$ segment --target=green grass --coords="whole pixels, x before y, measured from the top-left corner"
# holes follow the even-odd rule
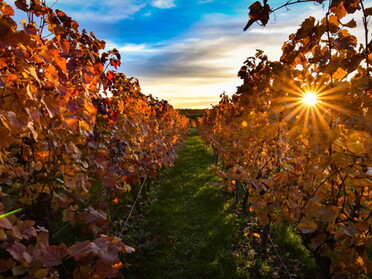
[[[212,173],[207,171],[208,166],[212,163],[212,155],[202,144],[201,140],[196,131],[192,131],[188,137],[186,146],[180,152],[175,167],[168,171],[165,180],[161,183],[152,197],[154,200],[149,207],[147,216],[141,227],[141,233],[135,241],[142,242],[142,247],[137,248],[137,252],[126,256],[126,261],[132,265],[123,272],[125,278],[224,278],[247,278],[240,276],[237,272],[232,251],[234,232],[235,217],[228,213],[232,211],[221,187],[210,184],[218,179]],[[128,241],[126,245],[132,245]]]
[[[262,252],[259,235],[262,229],[257,223],[257,217],[253,215],[246,216],[242,214],[242,208],[233,202],[234,198],[232,194],[228,194],[221,186],[212,185],[219,180],[212,171],[208,171],[208,167],[213,163],[212,153],[203,144],[197,132],[193,130],[189,135],[185,146],[180,152],[174,168],[169,169],[160,179],[154,181],[153,190],[149,195],[149,202],[143,202],[138,205],[137,213],[132,218],[124,239],[125,244],[136,248],[136,252],[132,254],[126,254],[122,257],[125,263],[121,278],[150,279],[166,279],[201,278],[205,279],[244,278],[260,279],[287,278],[286,271],[280,260],[282,259],[291,274],[296,274],[296,278],[315,278],[315,264],[308,251],[301,243],[301,239],[290,225],[272,225],[270,229],[270,235],[277,248],[279,257],[269,243],[266,250]]]

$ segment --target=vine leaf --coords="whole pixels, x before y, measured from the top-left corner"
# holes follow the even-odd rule
[[[9,5],[5,3],[0,3],[0,10],[3,14],[3,15],[7,17],[12,16],[14,16],[14,12],[13,8]]]
[[[372,7],[367,7],[369,8],[366,8],[364,12],[365,16],[371,16],[372,14]]]
[[[343,1],[335,0],[337,1],[332,1],[331,10],[331,11],[335,13],[338,18],[340,19],[346,16],[347,12],[346,8],[345,10],[344,2]]]
[[[261,25],[266,26],[266,23],[267,25],[269,19],[269,15],[271,11],[270,7],[267,3],[267,0],[263,0],[264,4],[262,7],[262,4],[258,1],[254,2],[249,8],[249,20],[243,30],[246,31],[253,23],[258,21],[261,22]]]
[[[68,250],[67,246],[63,243],[58,246],[50,246],[45,249],[41,258],[41,261],[44,265],[54,267],[52,266],[57,266],[62,264],[63,260],[63,258],[67,256],[68,252]]]
[[[310,33],[314,30],[315,24],[315,18],[311,16],[310,16],[302,23],[295,36],[295,40],[298,40],[303,39],[308,36],[309,36],[309,32]]]

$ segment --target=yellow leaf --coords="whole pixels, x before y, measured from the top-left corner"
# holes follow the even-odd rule
[[[87,135],[89,135],[85,133],[87,132],[91,132],[91,128],[89,124],[88,123],[88,122],[82,120],[78,122],[79,124],[79,129],[81,134]]]
[[[335,79],[339,79],[340,80],[346,77],[347,73],[345,70],[340,67],[339,67],[336,72],[334,72],[332,76],[334,80]]]

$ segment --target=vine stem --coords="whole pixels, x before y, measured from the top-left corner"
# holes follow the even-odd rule
[[[368,24],[367,17],[365,12],[365,8],[363,2],[363,0],[360,0],[360,4],[363,12],[363,16],[362,21],[363,19],[363,25],[365,30],[364,34],[365,44],[365,55],[367,71],[368,82],[369,86],[371,84],[369,68],[369,63],[368,59],[369,53],[368,34]]]
[[[284,262],[276,248],[271,238],[270,237],[269,235],[268,238],[270,242],[270,243],[278,257],[282,265],[284,266],[286,273],[287,274],[289,279],[292,279],[292,277],[287,268]]]
[[[134,202],[131,208],[129,215],[128,215],[124,224],[119,235],[119,237],[120,239],[125,229],[132,214],[137,202],[140,195],[144,186],[148,176],[148,172],[147,172],[143,182],[138,193]]]
[[[272,13],[285,7],[296,4],[301,3],[314,2],[314,0],[298,0],[294,2],[291,2],[291,0],[287,2],[279,7],[276,8],[272,10],[270,10],[270,13]]]
[[[326,32],[327,34],[329,53],[329,63],[331,66],[330,81],[331,79],[331,87],[333,87],[333,76],[334,70],[333,72],[332,57],[332,46],[330,33],[329,20],[328,18],[330,13],[330,6],[326,14],[326,18],[327,28]]]

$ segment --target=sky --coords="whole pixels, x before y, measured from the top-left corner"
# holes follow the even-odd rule
[[[209,108],[213,104],[217,104],[221,93],[234,94],[237,86],[241,85],[241,80],[237,77],[237,73],[247,57],[254,55],[257,49],[263,49],[272,61],[278,59],[281,53],[281,47],[291,33],[295,33],[303,20],[310,15],[324,15],[325,11],[322,5],[308,4],[293,5],[290,10],[277,11],[265,28],[255,24],[246,32],[242,30],[248,19],[248,7],[255,1],[249,0],[79,0],[58,0],[52,8],[62,10],[79,23],[80,27],[93,32],[98,39],[105,40],[107,49],[118,48],[122,57],[122,65],[119,70],[129,77],[133,76],[139,79],[142,92],[170,102],[175,108]],[[268,0],[270,7],[276,7],[285,1],[275,0]],[[56,0],[48,0],[47,5],[52,5]]]

